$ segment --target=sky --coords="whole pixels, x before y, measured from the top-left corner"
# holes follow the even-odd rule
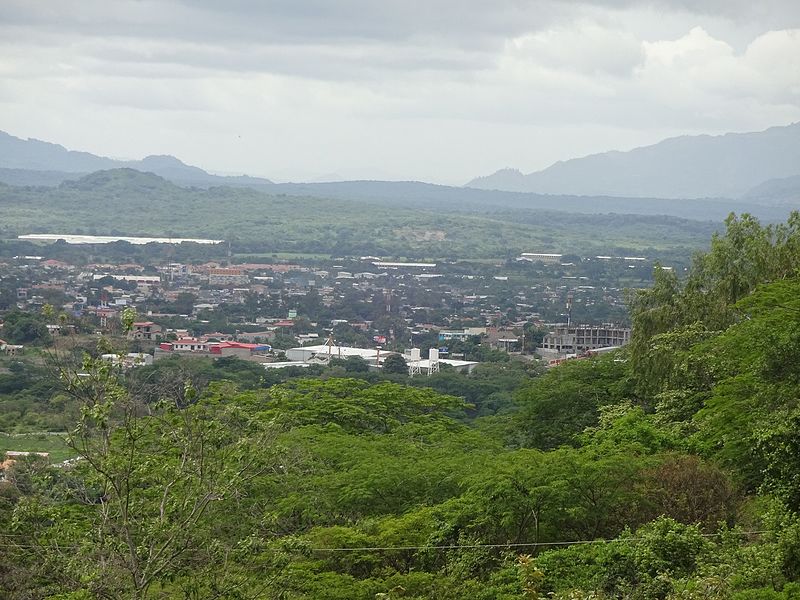
[[[759,130],[800,121],[800,0],[783,0],[190,0],[0,0],[0,130],[114,158],[136,159],[151,154],[171,154],[214,173],[259,175],[277,180],[398,179],[462,185],[473,177],[511,166],[530,173],[558,161],[612,149],[625,150],[677,135]]]

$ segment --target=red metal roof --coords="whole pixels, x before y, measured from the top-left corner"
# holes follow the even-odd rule
[[[215,345],[215,347],[222,348],[238,348],[247,349],[251,350],[262,345],[262,344],[247,343],[237,342],[221,342]]]

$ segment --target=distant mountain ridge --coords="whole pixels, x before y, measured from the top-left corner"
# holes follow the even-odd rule
[[[177,158],[169,155],[152,155],[137,161],[121,161],[84,152],[69,150],[60,145],[33,139],[23,140],[0,130],[0,169],[3,173],[3,181],[20,185],[30,185],[37,180],[30,172],[46,172],[50,175],[42,177],[46,185],[56,185],[72,175],[80,176],[97,171],[121,168],[129,168],[144,172],[151,172],[179,185],[205,187],[224,185],[239,187],[252,187],[273,185],[268,179],[245,176],[220,176],[211,174],[199,168],[185,164]]]
[[[749,190],[743,197],[744,199],[777,205],[789,205],[800,209],[800,175],[795,175],[790,177],[768,180]]]
[[[768,222],[784,221],[791,207],[785,201],[780,203],[718,199],[691,200],[680,199],[633,198],[548,195],[453,187],[419,182],[348,181],[320,183],[285,183],[250,187],[214,186],[197,193],[212,193],[221,198],[237,193],[253,194],[257,197],[281,197],[301,204],[309,200],[343,200],[360,204],[366,208],[392,207],[437,212],[443,215],[456,214],[477,214],[504,218],[511,212],[529,211],[533,214],[542,214],[553,211],[578,215],[624,215],[663,216],[701,221],[722,221],[731,212],[748,212]],[[70,175],[58,183],[46,187],[95,193],[99,191],[110,197],[127,195],[140,198],[183,196],[185,188],[160,176],[128,168],[96,171],[84,176]],[[4,173],[0,169],[0,183]]]
[[[653,145],[637,148],[627,152],[612,151],[555,163],[546,169],[526,175],[515,169],[502,169],[491,175],[471,180],[465,187],[534,193],[629,197],[678,198],[739,198],[766,181],[800,175],[800,123],[775,127],[760,132],[674,137]]]
[[[740,195],[723,198],[717,193],[707,193],[697,197],[664,197],[658,193],[636,196],[586,192],[592,181],[576,178],[574,182],[588,188],[570,192],[537,193],[524,190],[530,177],[512,169],[506,169],[485,180],[486,185],[471,187],[454,187],[413,181],[397,182],[375,180],[276,184],[266,179],[245,176],[233,177],[215,176],[168,155],[151,155],[139,161],[119,161],[83,152],[70,151],[58,145],[36,140],[25,140],[0,132],[0,182],[19,187],[93,186],[108,179],[114,186],[131,186],[146,195],[154,182],[139,178],[137,174],[151,173],[176,186],[203,188],[248,188],[274,195],[355,200],[375,205],[388,204],[410,208],[486,213],[519,209],[550,210],[586,214],[608,214],[669,215],[682,218],[720,221],[731,212],[748,212],[768,221],[783,221],[789,209],[800,206],[800,175],[759,179],[768,170],[741,166],[741,157],[735,154],[731,164],[756,182],[741,190]],[[797,141],[800,124],[787,127],[773,128],[759,134],[730,134],[734,139],[755,135],[764,146],[764,133],[787,152],[773,172],[800,170],[800,155],[786,139]],[[609,156],[621,164],[632,153],[614,152],[557,164],[550,168],[581,170],[582,161],[593,159],[601,162]],[[696,138],[676,138],[641,150],[646,154],[659,154],[656,149]],[[729,177],[710,176],[705,179],[728,181]],[[711,141],[727,137],[700,136]]]

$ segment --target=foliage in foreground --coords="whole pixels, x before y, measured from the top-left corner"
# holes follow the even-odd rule
[[[682,599],[788,599],[800,596],[800,406],[800,375],[792,359],[800,348],[800,279],[794,269],[800,262],[800,216],[784,226],[766,229],[749,219],[732,220],[683,283],[660,271],[654,288],[631,299],[636,336],[626,352],[558,367],[518,389],[515,412],[470,420],[464,399],[394,382],[332,377],[297,379],[267,388],[216,381],[199,391],[191,382],[182,389],[131,393],[121,373],[90,358],[64,373],[65,390],[82,408],[68,440],[80,460],[59,467],[22,459],[8,469],[0,490],[0,585],[8,598],[68,598],[495,599],[569,598]]]

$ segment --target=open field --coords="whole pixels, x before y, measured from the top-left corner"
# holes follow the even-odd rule
[[[14,451],[45,452],[49,453],[52,462],[60,462],[74,456],[72,450],[67,447],[64,441],[64,434],[60,433],[40,432],[38,433],[26,433],[18,434],[0,433],[0,455],[10,450]]]

